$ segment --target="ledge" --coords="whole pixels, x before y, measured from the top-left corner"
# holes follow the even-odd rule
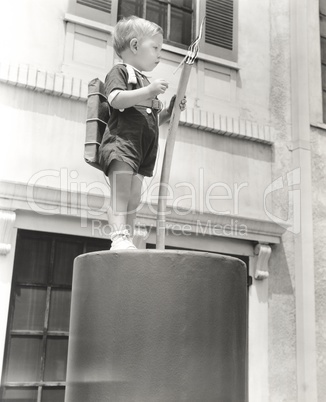
[[[0,209],[14,211],[21,210],[33,212],[39,215],[50,215],[72,217],[85,222],[93,220],[107,221],[107,210],[109,203],[109,196],[72,192],[49,187],[32,185],[25,183],[6,181],[0,181]],[[282,234],[287,230],[273,221],[257,219],[235,215],[221,215],[191,211],[185,215],[185,210],[177,210],[167,207],[167,229],[175,234],[196,235],[215,237],[262,243],[276,244],[280,243]],[[156,227],[156,205],[148,204],[143,204],[138,214],[140,224],[152,229]]]
[[[271,221],[246,217],[238,215],[202,213],[197,211],[192,211],[185,215],[185,211],[181,209],[175,210],[168,206],[167,209],[166,221],[167,229],[175,233],[191,233],[196,235],[200,235],[218,237],[224,237],[261,243],[280,244],[282,234],[287,230],[276,223]],[[157,205],[152,205],[144,204],[140,210],[138,215],[142,222],[148,227],[156,227],[156,215]]]
[[[311,125],[310,123],[311,127],[317,128],[319,129],[326,130],[326,124],[324,123],[311,123]]]

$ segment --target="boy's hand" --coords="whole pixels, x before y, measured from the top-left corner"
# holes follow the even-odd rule
[[[153,97],[154,97],[165,92],[168,87],[168,82],[162,79],[158,79],[153,82],[147,87],[150,92],[150,96]]]
[[[175,95],[171,98],[169,106],[167,109],[168,114],[171,116],[174,105],[176,97],[176,95]],[[184,97],[181,101],[179,105],[181,111],[184,111],[186,108],[186,102],[187,104],[186,96],[184,96]]]

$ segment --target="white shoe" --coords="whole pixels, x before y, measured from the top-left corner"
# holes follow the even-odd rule
[[[124,230],[122,231],[114,232],[110,235],[112,242],[110,250],[114,250],[133,249],[137,249],[133,243],[132,243],[130,235],[128,230]]]

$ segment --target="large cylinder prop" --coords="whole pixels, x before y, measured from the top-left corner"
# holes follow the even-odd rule
[[[78,256],[74,266],[67,375],[66,402],[229,402],[246,402],[247,362],[247,273],[245,264],[237,259],[209,253],[163,250],[125,250],[96,252]]]

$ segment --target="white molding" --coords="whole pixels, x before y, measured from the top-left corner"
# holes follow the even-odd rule
[[[218,115],[219,114],[199,109],[187,108],[180,120],[181,124],[195,128],[220,134],[225,136],[236,137],[247,140],[269,144],[269,145],[273,144],[275,135],[272,127],[267,125],[260,125],[253,121],[243,119],[235,117]]]
[[[88,83],[84,80],[61,73],[57,73],[40,70],[33,66],[29,65],[0,63],[0,82],[15,86],[22,87],[31,90],[81,101],[86,103],[88,91]],[[272,127],[268,125],[260,125],[253,121],[243,119],[236,117],[219,115],[219,114],[195,108],[187,108],[180,120],[180,124],[186,126],[218,134],[271,145],[274,143],[274,131]]]
[[[230,61],[213,56],[199,52],[198,55],[198,59],[201,60],[214,64],[222,66],[227,67],[234,70],[238,71],[242,68],[238,65],[238,63]]]
[[[112,26],[91,20],[71,14],[67,13],[64,16],[64,21],[73,23],[90,28],[91,28],[104,32],[111,34],[112,34],[114,28]]]
[[[250,402],[264,402],[270,400],[269,377],[269,367],[270,363],[269,352],[269,321],[272,319],[269,316],[269,294],[268,289],[269,285],[268,280],[255,280],[252,285],[248,289],[249,302],[248,317],[248,393]],[[254,277],[257,263],[258,256],[249,256],[249,274]]]
[[[0,208],[33,211],[40,215],[62,215],[80,219],[82,224],[94,220],[107,222],[107,210],[109,203],[109,197],[101,195],[76,193],[56,188],[45,187],[16,182],[0,181]],[[214,238],[223,238],[262,243],[277,244],[281,242],[281,235],[287,230],[274,222],[235,215],[221,215],[191,211],[185,215],[185,211],[167,207],[167,227],[170,232],[178,236],[208,236]],[[156,226],[156,215],[157,205],[143,204],[137,215],[141,225],[153,232]]]
[[[271,221],[250,218],[238,215],[202,213],[197,211],[191,211],[186,215],[183,210],[177,211],[173,208],[167,206],[166,224],[167,230],[176,233],[182,233],[183,228],[187,228],[186,232],[197,235],[204,235],[216,237],[226,237],[240,240],[253,241],[264,243],[279,244],[282,236],[286,229]],[[156,213],[157,205],[144,204],[138,215],[146,226],[151,228],[156,226]]]
[[[267,279],[269,275],[268,263],[271,255],[271,246],[267,244],[262,243],[258,243],[255,248],[254,251],[257,256],[257,260],[256,267],[254,275],[255,279],[260,280]]]
[[[1,62],[0,65],[0,81],[7,84],[24,88],[35,91],[77,100],[86,101],[88,92],[88,84],[86,81],[60,73],[41,70],[31,65],[23,64],[10,64]]]
[[[312,124],[311,122],[311,127],[317,128],[319,129],[326,130],[326,124],[324,123],[319,123],[313,122]]]
[[[8,255],[11,250],[11,239],[13,227],[16,219],[16,214],[14,211],[10,210],[0,210],[0,255]]]
[[[296,361],[297,401],[318,401],[317,361],[316,328],[315,271],[314,258],[316,251],[314,247],[314,206],[312,197],[315,184],[312,179],[314,173],[311,152],[307,146],[311,140],[311,87],[312,83],[310,79],[311,74],[310,67],[312,62],[311,57],[311,26],[309,22],[312,18],[318,25],[318,3],[307,0],[291,1],[289,9],[290,27],[289,37],[291,64],[290,74],[291,78],[291,122],[292,142],[298,146],[292,152],[293,169],[300,168],[302,173],[300,181],[301,201],[300,225],[304,229],[294,236],[294,247],[293,251],[294,265],[295,292],[294,297],[295,301],[296,327]],[[314,76],[318,75],[314,69]]]

